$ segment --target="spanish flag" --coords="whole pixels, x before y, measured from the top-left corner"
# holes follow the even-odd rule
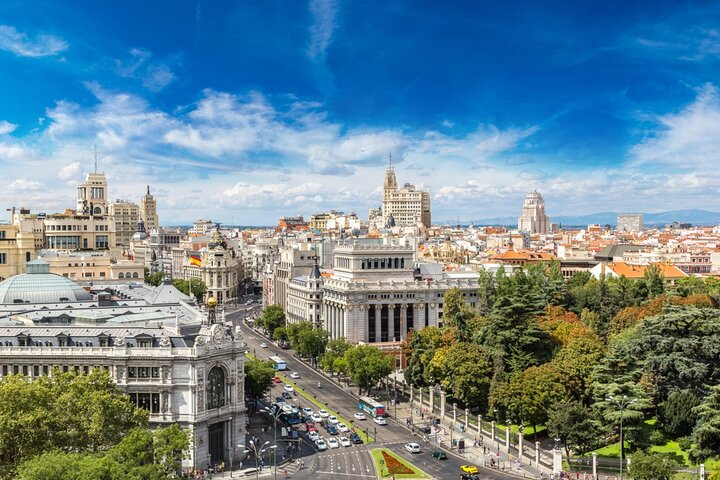
[[[201,258],[199,255],[195,254],[190,254],[189,257],[189,261],[190,265],[192,265],[200,267],[202,264]]]

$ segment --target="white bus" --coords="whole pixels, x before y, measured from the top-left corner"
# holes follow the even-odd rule
[[[270,360],[273,364],[273,368],[276,370],[280,371],[285,370],[287,369],[286,362],[283,360],[278,356],[272,356],[271,355]]]

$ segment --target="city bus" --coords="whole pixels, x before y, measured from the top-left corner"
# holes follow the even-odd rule
[[[384,405],[378,402],[371,398],[367,397],[359,397],[359,408],[363,411],[369,414],[374,417],[384,417],[386,413]]]
[[[286,362],[283,360],[278,356],[272,356],[271,355],[270,360],[272,362],[273,366],[274,369],[280,371],[285,370],[287,369]]]

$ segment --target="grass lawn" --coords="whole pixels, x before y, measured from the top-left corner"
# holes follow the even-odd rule
[[[316,399],[313,395],[305,391],[286,376],[278,372],[276,374],[284,383],[292,385],[296,392],[319,408],[327,410],[331,415],[335,415],[339,420],[350,428],[356,427],[355,431],[365,443],[370,443],[374,440],[372,436],[366,435],[359,422],[352,422],[348,421],[339,414],[331,409],[321,402]]]
[[[407,461],[403,458],[393,453],[389,450],[384,448],[379,448],[377,449],[371,449],[370,452],[373,459],[378,479],[389,479],[393,478],[400,479],[408,479],[429,480],[431,477],[420,469]],[[388,470],[388,466],[386,460],[386,455],[391,457],[408,470],[412,470],[414,473],[390,473]]]

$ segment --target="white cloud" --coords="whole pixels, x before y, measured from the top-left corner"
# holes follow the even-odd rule
[[[74,162],[64,166],[60,169],[58,173],[58,177],[62,180],[71,180],[77,178],[81,173],[81,166],[79,162]]]
[[[9,51],[19,56],[28,57],[39,57],[54,56],[68,48],[68,44],[62,39],[53,35],[41,34],[31,39],[27,34],[17,31],[14,27],[6,25],[0,25],[0,49]]]
[[[337,12],[337,4],[335,0],[310,0],[309,7],[312,21],[309,27],[310,39],[309,45],[307,51],[308,56],[314,60],[324,60],[327,49],[330,45],[335,28],[335,24]]]
[[[39,190],[43,188],[43,184],[37,181],[21,178],[17,179],[10,183],[10,188],[17,192],[34,191]]]
[[[11,123],[7,121],[3,120],[4,121],[0,121],[0,135],[11,133],[16,129],[17,125]]]
[[[126,78],[132,78],[140,80],[144,87],[153,92],[157,92],[162,90],[178,78],[175,74],[168,63],[176,64],[178,59],[171,57],[163,61],[158,61],[152,60],[152,53],[147,50],[134,48],[129,51],[130,56],[127,60],[114,59],[116,74]]]
[[[29,151],[23,147],[17,144],[11,144],[0,142],[0,161],[5,160],[17,160],[25,158],[29,155]]]
[[[679,112],[662,115],[653,118],[657,125],[656,129],[631,150],[631,165],[663,165],[681,168],[705,168],[717,166],[720,149],[720,96],[716,87],[710,83],[698,89],[696,100]]]

